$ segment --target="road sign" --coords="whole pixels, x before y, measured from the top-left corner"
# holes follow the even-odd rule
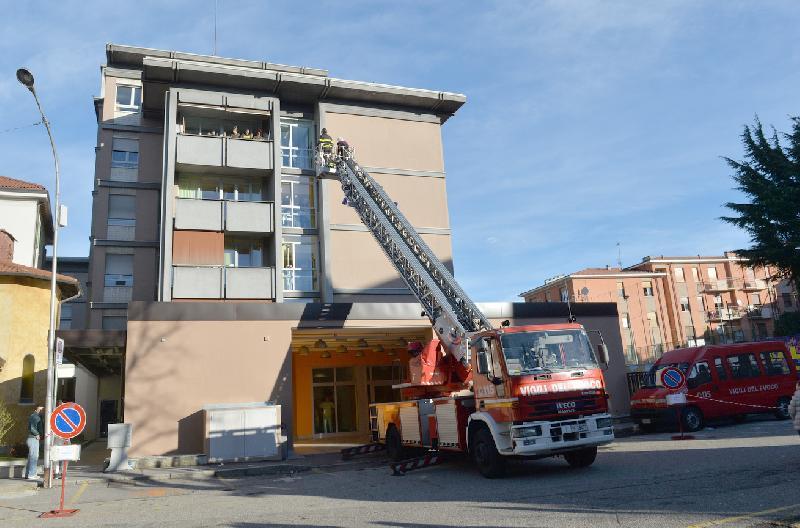
[[[56,365],[60,365],[63,363],[64,345],[64,340],[61,338],[56,338],[55,346],[56,352]]]
[[[86,416],[85,412],[81,406],[75,403],[69,402],[58,406],[52,413],[50,417],[50,423],[51,429],[55,435],[63,439],[70,439],[80,434],[86,426]]]
[[[75,444],[73,445],[55,445],[51,447],[51,460],[56,461],[76,461],[80,460],[81,444]]]
[[[668,367],[661,374],[661,382],[664,387],[673,392],[677,392],[684,388],[686,382],[686,378],[683,372],[677,368],[673,367]]]

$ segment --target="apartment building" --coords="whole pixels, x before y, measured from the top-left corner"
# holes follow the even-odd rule
[[[721,256],[671,257],[645,257],[641,262],[626,268],[592,268],[547,280],[543,285],[520,294],[528,302],[613,302],[617,304],[620,328],[627,361],[632,365],[650,362],[672,348],[722,342],[739,342],[773,337],[775,317],[782,311],[796,309],[796,296],[785,282],[771,280],[774,271],[767,268],[754,269],[745,266],[746,260],[729,251]]]
[[[13,262],[20,265],[37,268],[41,268],[44,258],[44,248],[46,244],[52,244],[53,236],[53,226],[48,193],[45,187],[41,185],[4,176],[0,176],[0,229],[4,229],[13,239]]]

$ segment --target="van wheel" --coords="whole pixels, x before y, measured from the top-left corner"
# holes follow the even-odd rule
[[[598,448],[594,446],[566,453],[563,455],[568,464],[573,468],[581,468],[590,466],[596,459]]]
[[[790,399],[787,397],[783,397],[778,400],[777,405],[777,410],[775,411],[775,415],[778,420],[785,420],[790,417],[789,413],[789,409]]]
[[[473,458],[481,474],[487,478],[494,478],[501,477],[505,472],[505,459],[499,454],[490,431],[486,427],[482,427],[474,433],[472,447]]]
[[[386,449],[389,459],[395,462],[402,460],[404,455],[404,448],[400,433],[394,424],[390,424],[387,429],[386,434]]]
[[[682,410],[681,418],[684,429],[689,432],[694,432],[703,428],[704,424],[704,419],[701,411],[695,407],[687,407]]]

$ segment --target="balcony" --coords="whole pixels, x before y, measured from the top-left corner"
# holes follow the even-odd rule
[[[274,147],[272,141],[260,140],[248,140],[214,136],[206,136],[178,134],[176,143],[176,160],[177,164],[197,165],[211,167],[228,167],[242,169],[273,170],[274,166]]]
[[[709,321],[729,321],[738,320],[742,318],[744,314],[742,310],[735,308],[724,308],[722,309],[717,309],[709,311],[707,315]]]
[[[104,286],[103,293],[103,302],[108,303],[129,303],[132,299],[132,286]]]
[[[274,229],[274,204],[270,202],[255,202],[216,200],[204,200],[185,198],[177,198],[175,212],[175,229],[188,230],[240,232],[257,233],[272,233]]]
[[[173,276],[172,297],[176,299],[274,299],[276,289],[274,268],[240,268],[217,266],[173,266]]]
[[[698,284],[698,291],[701,292],[713,293],[729,291],[736,289],[736,282],[732,279],[722,279],[718,280],[712,280]]]
[[[749,280],[744,280],[742,286],[742,290],[747,291],[756,291],[763,290],[767,288],[767,284],[765,280],[759,279],[751,280],[747,279]]]
[[[757,305],[753,305],[748,307],[747,312],[747,317],[751,319],[769,319],[773,317],[773,311],[771,306]]]

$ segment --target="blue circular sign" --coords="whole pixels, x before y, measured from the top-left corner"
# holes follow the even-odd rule
[[[55,409],[51,415],[50,420],[50,425],[55,435],[64,439],[69,439],[74,437],[81,433],[86,425],[86,417],[85,412],[81,406],[75,403],[63,403]]]
[[[677,368],[673,367],[669,367],[661,373],[661,381],[663,386],[672,391],[677,391],[683,388],[686,383],[686,378],[683,372]]]

